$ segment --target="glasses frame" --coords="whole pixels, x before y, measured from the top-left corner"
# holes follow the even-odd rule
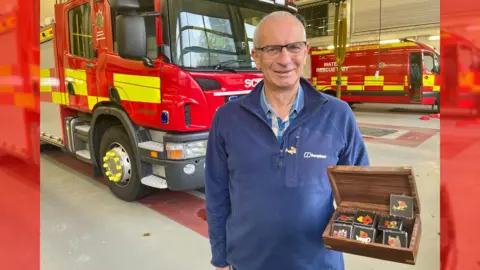
[[[273,57],[278,56],[283,50],[283,48],[287,48],[285,49],[290,53],[291,53],[288,49],[289,46],[300,43],[304,43],[303,44],[306,48],[307,44],[307,41],[296,41],[298,42],[293,42],[288,44],[282,45],[269,45],[262,47],[256,47],[255,49],[260,51],[263,53],[265,53],[264,49],[273,47],[276,48],[280,47],[280,53],[278,54],[273,55]]]

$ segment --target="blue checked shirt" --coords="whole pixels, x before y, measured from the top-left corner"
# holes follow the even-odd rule
[[[267,121],[270,125],[273,131],[277,138],[279,143],[281,143],[282,137],[284,132],[290,124],[295,118],[304,106],[304,94],[302,88],[300,84],[297,95],[292,106],[289,114],[284,121],[276,115],[274,111],[266,99],[264,87],[262,90],[261,99],[261,105],[267,117]]]

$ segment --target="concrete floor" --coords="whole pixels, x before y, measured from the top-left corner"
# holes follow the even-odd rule
[[[89,166],[57,152],[41,154],[41,261],[42,269],[55,270],[75,269],[102,270],[109,269],[130,270],[136,267],[144,270],[155,269],[182,270],[189,269],[204,270],[211,269],[209,243],[206,237],[206,223],[195,215],[203,203],[200,193],[193,195],[168,192],[160,192],[147,199],[137,203],[127,203],[117,200],[102,183],[90,177]],[[416,266],[405,265],[345,254],[346,269],[371,270],[388,269],[392,270],[411,269],[433,270],[439,269],[439,183],[440,179],[438,119],[420,120],[420,116],[430,114],[429,108],[413,106],[406,111],[396,112],[388,111],[394,107],[387,105],[359,105],[354,109],[360,126],[379,127],[388,128],[380,125],[391,125],[403,135],[399,137],[391,136],[386,139],[366,138],[367,147],[370,154],[372,165],[412,165],[415,171],[418,191],[421,197],[423,232]]]

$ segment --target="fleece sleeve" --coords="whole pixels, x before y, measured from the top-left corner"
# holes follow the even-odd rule
[[[226,256],[226,222],[231,210],[230,206],[229,185],[229,179],[227,163],[227,156],[225,148],[225,141],[222,135],[222,127],[219,120],[220,109],[216,114],[213,120],[209,135],[207,146],[205,173],[205,192],[206,210],[210,243],[211,247],[212,257],[211,264],[216,267],[227,267]]]
[[[368,166],[370,165],[369,158],[365,144],[363,138],[359,129],[354,115],[352,111],[348,105],[346,105],[346,111],[343,123],[339,125],[342,128],[344,136],[344,147],[339,156],[338,165]]]

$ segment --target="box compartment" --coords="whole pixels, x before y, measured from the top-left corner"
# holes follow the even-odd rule
[[[329,249],[352,254],[384,260],[413,265],[415,264],[420,242],[422,228],[420,214],[420,201],[416,187],[416,183],[412,167],[339,166],[331,166],[327,170],[331,186],[334,194],[337,207],[328,224],[323,234],[323,241],[325,246]],[[410,219],[404,219],[404,225],[405,229],[408,233],[408,240],[409,244],[408,248],[399,248],[373,242],[366,244],[353,239],[343,239],[330,236],[330,230],[338,212],[342,212],[371,211],[379,215],[389,215],[390,198],[390,194],[405,195],[410,196],[414,198],[414,217]],[[382,234],[378,230],[377,235]]]

